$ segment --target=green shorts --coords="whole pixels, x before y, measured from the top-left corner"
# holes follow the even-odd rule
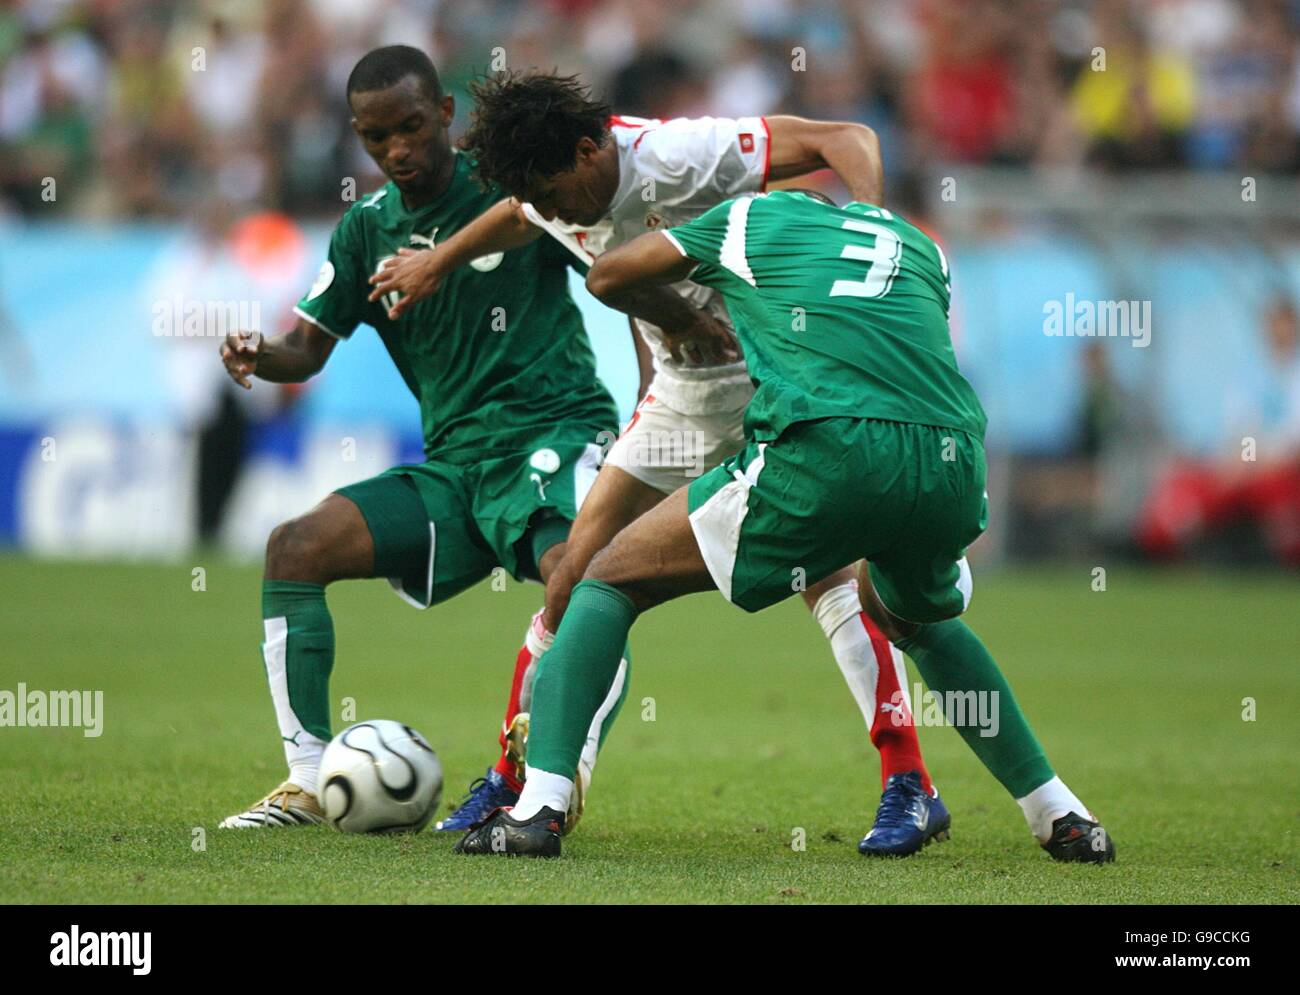
[[[497,456],[466,465],[438,461],[395,467],[379,475],[339,489],[337,493],[356,503],[367,523],[375,547],[375,576],[386,577],[403,599],[421,608],[444,601],[502,567],[517,579],[540,579],[538,564],[545,550],[567,538],[569,527],[598,470],[601,451],[595,444],[570,438],[550,441],[536,450]]]
[[[969,600],[969,573],[963,561],[965,547],[981,534],[987,523],[986,468],[983,443],[963,432],[908,423],[852,418],[829,418],[792,424],[774,442],[755,442],[691,484],[687,501],[694,535],[715,583],[727,599],[750,612],[768,607],[860,558],[869,560],[872,580],[883,603],[894,615],[920,624],[959,616]]]

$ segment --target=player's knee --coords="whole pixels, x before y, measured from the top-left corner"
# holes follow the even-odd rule
[[[615,588],[630,600],[638,612],[646,611],[667,599],[662,590],[652,579],[637,577],[636,571],[630,570],[626,561],[615,546],[609,546],[594,557],[585,572],[582,579],[599,581]]]
[[[891,613],[884,605],[868,580],[864,583],[860,580],[859,591],[860,601],[862,608],[884,635],[893,643],[913,637],[920,631],[920,624],[907,621]]]
[[[874,613],[868,611],[873,620],[889,641],[896,644],[904,640],[910,639],[919,633],[924,625],[902,619],[888,611],[877,599],[875,603],[878,611]]]
[[[809,610],[814,610],[822,597],[830,591],[848,584],[855,584],[856,576],[854,569],[846,567],[836,571],[824,578],[810,585],[801,592],[801,596]]]
[[[606,546],[593,556],[582,576],[582,580],[596,580],[608,583],[615,583],[618,557],[611,546]]]
[[[553,632],[557,630],[570,599],[573,588],[581,578],[579,571],[566,558],[549,575],[546,586],[545,623],[548,629]]]
[[[287,580],[325,584],[330,580],[326,560],[330,546],[322,532],[308,516],[288,520],[273,529],[267,542],[265,574],[268,579]]]
[[[892,614],[886,613],[890,622],[889,626],[881,626],[882,630],[890,641],[896,644],[902,641],[910,639],[916,636],[924,626],[920,623],[909,622],[898,618]]]
[[[616,549],[608,545],[594,556],[582,576],[583,581],[598,581],[617,588],[635,600],[639,600],[637,593],[626,581],[625,571],[621,570],[621,559]]]

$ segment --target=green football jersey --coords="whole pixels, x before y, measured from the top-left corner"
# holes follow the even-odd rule
[[[665,232],[684,255],[700,263],[689,278],[723,292],[757,390],[745,414],[746,435],[757,440],[773,440],[791,423],[835,416],[881,419],[960,430],[982,439],[987,418],[972,388],[958,371],[948,327],[950,288],[946,260],[935,242],[889,210],[855,202],[840,209],[799,193],[776,192],[723,202],[692,221]]]
[[[567,266],[574,256],[552,239],[543,238],[513,251],[484,256],[448,276],[435,294],[417,304],[396,321],[389,320],[385,304],[368,302],[370,276],[401,247],[431,246],[450,237],[502,197],[497,189],[484,190],[471,175],[469,158],[458,153],[453,180],[441,198],[412,212],[392,182],[354,203],[336,226],[319,277],[294,310],[337,338],[348,339],[361,322],[374,327],[420,407],[426,458],[470,463],[488,454],[530,449],[538,437],[570,428],[592,436],[618,426],[615,404],[596,377],[594,357],[579,312],[569,294]]]

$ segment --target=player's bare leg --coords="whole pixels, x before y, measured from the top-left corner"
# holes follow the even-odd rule
[[[932,785],[921,754],[907,699],[905,670],[901,654],[884,637],[860,606],[854,568],[846,567],[810,586],[802,597],[826,635],[836,661],[864,717],[872,741],[881,754],[882,805],[886,823],[897,823],[892,833],[882,824],[873,844],[882,854],[901,855],[916,852],[930,840],[946,834],[949,818]],[[532,678],[539,660],[552,641],[572,589],[593,557],[626,525],[665,499],[663,494],[615,465],[605,466],[573,525],[563,560],[549,573],[546,610],[535,615],[517,657],[507,709],[499,739],[502,751],[494,770],[473,785],[464,809],[438,825],[441,830],[465,830],[499,804],[512,804],[524,780]],[[595,763],[599,737],[591,735],[580,766],[579,793],[584,794]],[[917,808],[933,809],[933,817],[916,818]],[[877,708],[877,701],[888,705],[888,711]]]
[[[639,613],[681,595],[715,589],[714,581],[697,546],[689,518],[687,488],[682,488],[621,531],[591,562],[581,584],[576,586],[559,637],[572,626],[582,637],[568,639],[563,666],[546,666],[538,676],[533,698],[544,705],[547,725],[533,724],[527,779],[519,802],[510,814],[500,813],[458,842],[457,851],[470,854],[523,852],[538,856],[558,856],[566,812],[571,802],[583,745],[583,734],[600,705],[602,691],[617,670],[630,627]],[[574,771],[574,777],[553,771]]]
[[[319,759],[328,740],[328,715],[318,714],[328,698],[324,689],[333,661],[333,628],[324,600],[324,587],[336,580],[373,576],[374,544],[367,524],[355,502],[332,493],[306,514],[276,527],[268,540],[264,576],[264,658],[289,771],[288,778],[259,802],[219,823],[222,828],[286,827],[321,823],[323,815],[315,795]],[[290,694],[288,642],[294,640],[294,696]]]
[[[923,760],[907,692],[907,679],[904,658],[862,606],[855,567],[844,567],[809,587],[801,596],[826,635],[845,680],[862,713],[872,742],[880,754],[882,794],[872,829],[860,847],[862,853],[877,856],[906,856],[920,851],[928,842],[947,840],[952,817],[932,784]]]
[[[683,595],[714,590],[715,585],[698,547],[688,514],[688,487],[683,487],[640,516],[616,535],[592,560],[582,579],[599,582],[622,592],[641,612]]]
[[[994,777],[1009,791],[1021,808],[1031,831],[1054,860],[1081,862],[1108,862],[1115,859],[1115,846],[1105,829],[1053,770],[1025,718],[1006,679],[978,637],[958,618],[922,625],[897,618],[881,603],[864,562],[858,571],[863,607],[884,633],[913,659],[932,692],[946,696],[951,694],[988,696],[997,716],[996,734],[989,736],[986,729],[968,722],[957,725],[960,735]]]
[[[515,661],[508,702],[499,737],[501,752],[497,761],[484,777],[476,780],[458,809],[436,825],[440,831],[465,831],[499,806],[513,804],[523,787],[532,683],[539,661],[550,646],[574,585],[580,580],[592,558],[627,524],[664,499],[663,494],[617,467],[608,464],[601,469],[574,522],[566,542],[552,547],[543,556],[538,566],[546,587],[546,606],[533,616]],[[580,767],[579,781],[565,830],[571,831],[581,814],[600,742],[626,690],[626,666],[611,687],[611,692],[590,731]]]
[[[607,547],[620,531],[665,500],[664,494],[616,466],[608,465],[601,469],[571,528],[565,556],[547,581],[546,604],[544,622],[549,633],[557,631],[574,586],[582,579],[595,556]]]

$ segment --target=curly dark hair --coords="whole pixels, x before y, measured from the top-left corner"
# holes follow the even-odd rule
[[[494,183],[511,196],[526,196],[531,183],[575,167],[576,145],[585,136],[602,147],[608,139],[608,121],[612,112],[608,103],[592,98],[589,88],[577,77],[533,72],[510,72],[472,82],[468,88],[475,102],[471,125],[461,141],[461,146],[477,163],[477,174],[484,184]]]

